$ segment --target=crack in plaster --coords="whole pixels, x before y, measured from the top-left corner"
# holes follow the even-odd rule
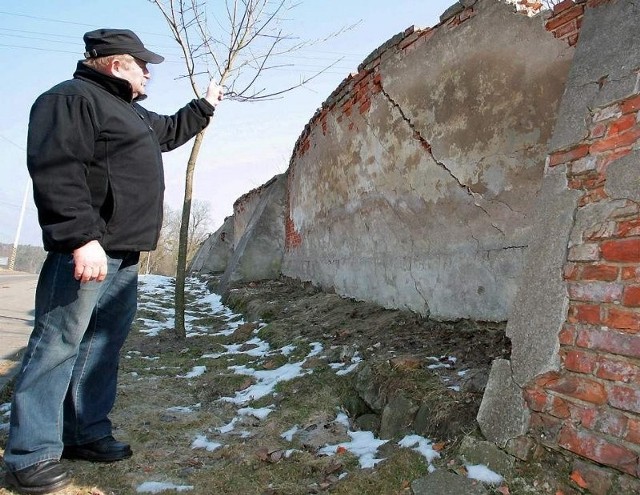
[[[479,200],[486,201],[482,195],[473,191],[470,187],[465,184],[447,167],[445,163],[437,159],[433,153],[430,143],[422,136],[420,132],[406,115],[400,105],[381,87],[380,90],[382,94],[386,97],[393,107],[397,109],[403,120],[410,128],[413,132],[414,137],[419,141],[421,145],[427,152],[438,166],[442,169],[447,172],[450,177],[473,199],[475,206],[479,208],[490,218],[492,217],[487,210],[479,204]],[[492,226],[503,235],[506,235],[499,227],[492,222],[490,222]]]

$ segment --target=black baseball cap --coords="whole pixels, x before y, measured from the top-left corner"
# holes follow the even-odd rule
[[[83,37],[85,44],[85,58],[92,58],[122,54],[128,54],[145,62],[154,64],[158,64],[164,61],[164,57],[153,52],[147,49],[137,35],[130,30],[126,29],[111,29],[103,28],[85,33]]]

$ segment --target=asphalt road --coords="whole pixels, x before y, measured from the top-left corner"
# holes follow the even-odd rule
[[[38,275],[16,272],[0,271],[0,390],[4,385],[17,370],[23,351],[26,346],[33,324],[33,314],[35,291]]]

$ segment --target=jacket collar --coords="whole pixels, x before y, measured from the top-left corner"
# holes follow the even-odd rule
[[[129,103],[133,101],[137,102],[146,98],[146,95],[140,95],[134,100],[132,95],[133,91],[131,85],[128,81],[100,72],[86,65],[82,60],[78,62],[76,70],[73,75],[74,78],[89,81],[101,87],[110,93],[120,98]]]

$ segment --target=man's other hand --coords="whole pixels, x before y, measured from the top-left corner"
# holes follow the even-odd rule
[[[98,241],[94,240],[73,251],[73,256],[75,268],[74,273],[75,279],[83,283],[93,281],[102,282],[106,278],[107,272],[107,258],[104,250]]]

